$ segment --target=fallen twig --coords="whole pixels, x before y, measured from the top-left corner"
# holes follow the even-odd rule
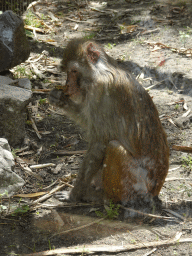
[[[27,30],[33,31],[41,33],[45,34],[43,33],[45,33],[44,29],[42,29],[34,27],[27,25],[26,25],[23,27]]]
[[[188,153],[192,153],[192,147],[184,146],[173,145],[172,148],[174,150]]]
[[[80,230],[84,228],[88,227],[96,223],[98,223],[106,218],[100,218],[102,219],[98,219],[92,222],[82,226],[67,230],[65,230],[61,232],[53,234],[50,238],[54,237],[58,235],[65,234],[63,233],[68,233],[72,231],[75,231]]]
[[[14,152],[15,154],[19,153],[23,153],[22,152],[29,149],[29,146],[25,146],[27,147],[24,147],[20,149],[16,149]]]
[[[29,118],[31,122],[32,126],[36,133],[39,139],[41,139],[42,138],[36,126],[35,122],[31,116]]]
[[[192,180],[190,178],[186,178],[174,177],[169,177],[171,178],[166,178],[165,181],[169,181],[180,180]]]
[[[145,31],[141,33],[143,35],[152,33],[160,31],[160,28],[155,28],[157,29],[149,30]]]
[[[22,169],[23,170],[28,174],[33,176],[37,179],[41,181],[43,181],[43,179],[37,174],[33,172],[21,158],[17,157],[16,156],[16,161],[20,166]]]
[[[39,4],[43,1],[39,0],[37,1],[35,1],[29,4],[29,7],[28,5],[27,10],[30,10],[28,9],[33,8],[35,11],[35,7],[38,3]]]
[[[126,251],[134,250],[157,247],[175,245],[173,244],[184,243],[190,243],[192,242],[192,238],[180,238],[182,234],[183,233],[177,233],[175,237],[171,239],[162,241],[147,242],[144,246],[142,243],[123,245],[125,246],[111,246],[113,245],[106,246],[108,245],[100,246],[96,245],[88,246],[85,245],[81,247],[77,247],[67,248],[66,247],[54,250],[52,250],[41,252],[29,254],[24,254],[21,256],[47,256],[59,254],[78,254],[76,253],[83,254],[88,253],[88,254],[109,253],[128,252]]]
[[[46,190],[54,186],[59,180],[58,178],[56,181],[52,182],[49,186],[42,188],[42,190]]]
[[[56,164],[50,163],[46,163],[46,164],[32,165],[29,167],[32,169],[39,169],[47,167],[51,167],[49,166],[54,167],[56,166]]]
[[[178,127],[173,121],[170,117],[168,120],[167,118],[168,121],[176,127],[178,128]]]
[[[177,166],[177,167],[172,168],[167,171],[169,172],[174,171],[181,168],[181,166]]]
[[[158,82],[157,83],[145,88],[145,90],[148,90],[156,86],[161,84],[162,83],[166,81],[167,80],[163,80]]]
[[[176,217],[182,220],[183,222],[184,220],[184,218],[179,214],[169,209],[163,209],[163,211],[164,211],[171,214]]]
[[[53,152],[53,154],[60,155],[72,155],[79,154],[83,154],[87,152],[87,150],[83,150],[73,151],[68,151],[61,150]]]
[[[32,150],[27,151],[19,153],[15,153],[18,154],[20,156],[30,155],[34,154],[34,151]]]
[[[37,204],[38,203],[39,203],[47,199],[53,195],[51,194],[53,194],[57,191],[64,187],[65,186],[67,185],[65,184],[63,184],[53,189],[47,194],[36,200],[32,202],[31,206],[32,204],[32,206]]]
[[[93,25],[93,23],[89,21],[84,21],[76,20],[66,17],[65,18],[65,19],[73,22],[82,23],[88,23]]]
[[[163,219],[168,221],[172,221],[175,219],[173,218],[162,216],[156,215],[142,212],[140,211],[125,207],[121,205],[117,205],[121,208],[132,212],[138,213],[137,214],[145,216],[154,218],[159,219]]]
[[[35,93],[46,93],[51,91],[51,89],[32,89],[32,92]]]
[[[60,179],[61,182],[65,185],[71,188],[75,187],[74,186],[64,181],[63,181]]]
[[[181,116],[183,117],[187,117],[191,111],[190,109]]]
[[[152,250],[144,254],[143,256],[149,256],[150,255],[157,250],[157,248],[153,248]]]
[[[32,70],[38,77],[42,79],[43,78],[45,77],[39,69],[32,63],[30,63],[30,65],[32,69]]]
[[[32,60],[32,57],[31,57],[25,62],[29,63],[33,63],[37,62],[43,58],[45,58],[47,53],[46,51],[42,51],[41,55],[37,58]]]
[[[180,54],[184,54],[188,57],[191,57],[192,55],[192,49],[188,48],[190,49],[180,49],[165,45],[165,44],[157,42],[154,42],[144,41],[145,43],[151,46],[160,46],[158,47],[165,49],[163,48],[168,49],[169,49],[173,52],[176,52]]]
[[[184,99],[181,99],[181,100],[173,102],[172,102],[165,104],[169,106],[179,104],[184,104]]]
[[[59,19],[53,15],[53,13],[49,11],[48,14],[50,18],[54,21],[59,21]]]

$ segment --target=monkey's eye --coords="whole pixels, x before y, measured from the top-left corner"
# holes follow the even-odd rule
[[[75,74],[79,71],[76,70],[72,70],[70,71]]]

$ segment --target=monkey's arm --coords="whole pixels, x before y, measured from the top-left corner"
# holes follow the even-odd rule
[[[60,201],[78,201],[82,200],[86,197],[87,199],[88,197],[90,201],[92,200],[91,195],[89,197],[89,189],[91,185],[91,182],[93,178],[100,169],[101,169],[105,153],[106,147],[105,145],[99,143],[95,143],[92,147],[89,148],[86,155],[84,159],[77,178],[74,188],[72,189],[70,193],[65,191],[57,193],[56,196]]]

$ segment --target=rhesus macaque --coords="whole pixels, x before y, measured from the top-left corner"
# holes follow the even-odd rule
[[[169,153],[166,136],[159,118],[157,110],[150,96],[145,90],[132,76],[127,70],[119,66],[117,62],[106,54],[102,47],[94,41],[79,39],[70,41],[65,49],[61,66],[62,71],[67,72],[67,78],[66,85],[58,87],[51,91],[50,96],[50,103],[64,109],[66,115],[74,120],[87,130],[88,149],[79,172],[74,188],[70,192],[62,192],[59,196],[61,200],[81,201],[79,200],[91,201],[107,199],[111,199],[115,202],[120,202],[125,205],[140,202],[149,203],[158,198],[158,195],[163,185],[168,171]]]

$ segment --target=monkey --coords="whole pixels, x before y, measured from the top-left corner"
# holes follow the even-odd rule
[[[101,45],[92,40],[76,39],[69,42],[64,50],[63,57],[61,64],[61,71],[67,72],[67,78],[65,86],[58,86],[51,91],[49,98],[50,103],[63,109],[66,115],[86,130],[88,144],[88,148],[76,180],[74,187],[70,192],[66,191],[61,192],[58,196],[60,200],[73,201],[94,201],[111,200],[114,202],[119,202],[125,205],[141,203],[145,205],[158,200],[158,196],[165,180],[168,171],[169,163],[169,149],[166,135],[161,123],[157,109],[148,93],[126,68],[121,65],[114,59],[105,52]]]

